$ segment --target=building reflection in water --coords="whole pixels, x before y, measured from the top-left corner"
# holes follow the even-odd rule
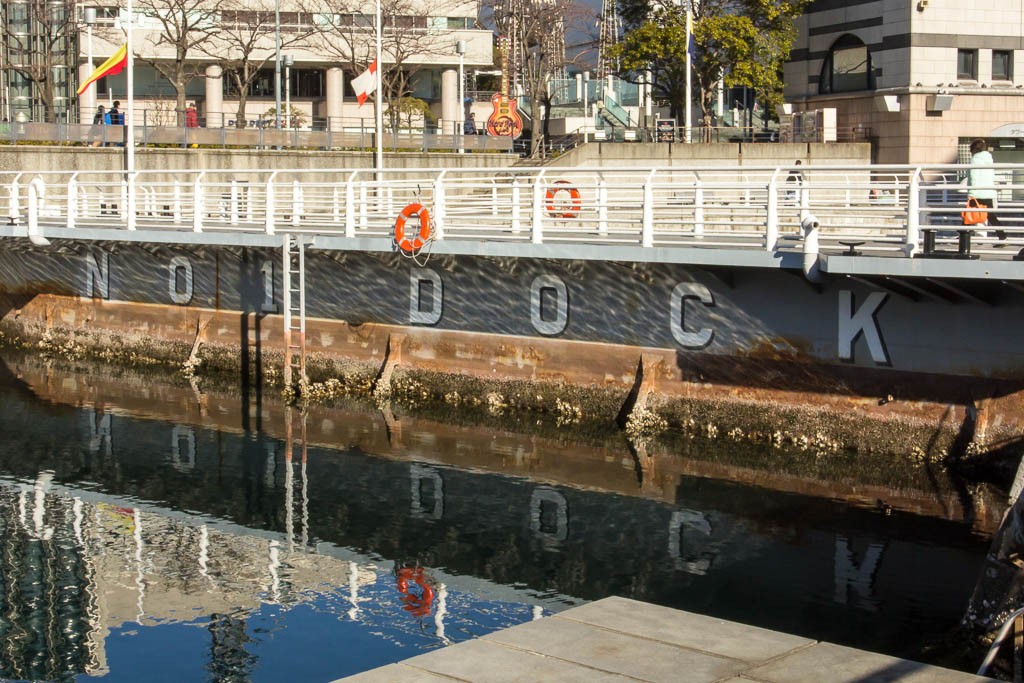
[[[134,623],[142,627],[176,622],[190,623],[203,614],[209,636],[208,675],[214,680],[248,680],[257,662],[247,624],[248,616],[265,604],[287,609],[324,599],[338,605],[337,613],[354,622],[366,622],[385,638],[398,639],[403,630],[422,634],[425,623],[431,623],[437,646],[453,642],[447,634],[449,589],[424,567],[397,567],[390,572],[365,556],[360,561],[319,553],[306,543],[307,525],[295,536],[291,527],[283,537],[219,530],[219,520],[193,522],[160,509],[142,509],[104,500],[102,495],[53,485],[54,472],[42,471],[31,484],[0,478],[0,644],[0,675],[17,679],[60,680],[82,673],[98,676],[108,672],[105,647],[113,630]],[[293,463],[286,463],[285,484],[299,486],[300,519],[308,519],[308,477],[300,476],[297,482],[287,473]],[[545,609],[533,604],[517,619],[540,618]],[[472,632],[470,612],[460,619],[460,632]],[[188,440],[179,429],[173,438]],[[338,555],[352,554],[334,547]],[[474,600],[462,595],[463,605]]]

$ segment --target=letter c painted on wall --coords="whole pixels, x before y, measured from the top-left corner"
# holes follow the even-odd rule
[[[684,304],[687,299],[697,299],[706,306],[714,306],[714,300],[710,290],[703,284],[692,282],[678,283],[672,292],[670,304],[670,328],[673,336],[677,343],[688,349],[702,349],[710,344],[714,336],[714,330],[705,327],[695,331],[686,330],[684,324]]]

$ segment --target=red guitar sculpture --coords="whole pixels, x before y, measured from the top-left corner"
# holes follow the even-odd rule
[[[492,136],[508,136],[517,138],[521,135],[524,123],[517,109],[517,98],[509,96],[509,50],[507,37],[502,39],[503,47],[502,92],[495,93],[491,98],[492,105],[494,109],[486,123],[486,132]]]

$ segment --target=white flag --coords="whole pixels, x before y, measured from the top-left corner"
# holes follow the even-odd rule
[[[375,60],[369,65],[368,69],[352,80],[352,85],[357,97],[359,107],[365,102],[370,94],[374,92],[376,85],[377,60]]]

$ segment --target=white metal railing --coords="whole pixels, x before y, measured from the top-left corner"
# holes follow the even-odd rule
[[[966,166],[801,166],[801,182],[790,181],[791,169],[782,167],[514,168],[386,169],[235,171],[44,172],[0,173],[0,202],[6,194],[8,223],[16,234],[70,238],[84,229],[262,233],[287,232],[355,237],[391,237],[398,212],[409,203],[420,202],[431,211],[435,240],[503,241],[542,244],[564,243],[776,250],[805,248],[810,228],[821,251],[854,249],[868,255],[910,256],[921,251],[925,232],[942,248],[956,248],[958,231],[971,231],[975,256],[1008,254],[985,226],[964,229],[959,218],[967,192],[961,181]],[[994,213],[1003,219],[1007,245],[1024,246],[1024,165],[998,165],[1001,200]]]

